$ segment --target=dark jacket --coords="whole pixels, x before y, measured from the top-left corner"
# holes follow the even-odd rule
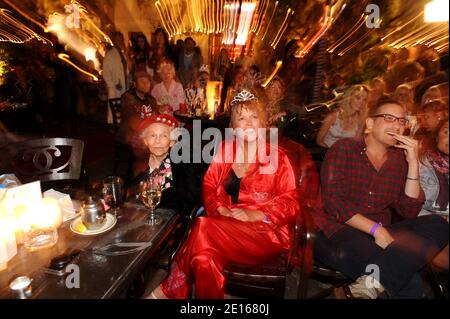
[[[198,164],[176,163],[171,162],[171,166],[173,179],[173,185],[169,188],[163,190],[160,203],[157,207],[172,209],[183,215],[189,215],[196,204],[201,198],[201,184],[203,177],[203,172]],[[149,168],[148,168],[136,176],[132,184],[134,188],[138,191],[140,182],[146,180],[149,175]]]

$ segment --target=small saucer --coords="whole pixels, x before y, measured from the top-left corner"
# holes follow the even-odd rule
[[[107,212],[106,216],[106,220],[104,224],[101,228],[94,230],[90,230],[86,229],[85,231],[79,231],[79,226],[82,222],[81,221],[81,216],[80,216],[72,221],[70,225],[70,228],[74,233],[85,236],[101,234],[111,229],[116,224],[117,220],[117,218],[113,215]]]

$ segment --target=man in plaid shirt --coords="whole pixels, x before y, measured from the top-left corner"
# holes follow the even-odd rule
[[[372,109],[366,121],[365,137],[357,139],[343,139],[334,144],[327,153],[321,169],[323,208],[313,217],[318,230],[314,248],[316,261],[340,271],[355,281],[346,292],[348,297],[376,299],[381,293],[389,297],[421,298],[423,293],[418,271],[428,263],[448,242],[448,225],[442,218],[435,216],[417,217],[423,203],[423,194],[419,181],[418,142],[402,134],[407,123],[404,110],[398,102],[391,100],[382,100]],[[393,210],[405,219],[397,223],[391,224]]]

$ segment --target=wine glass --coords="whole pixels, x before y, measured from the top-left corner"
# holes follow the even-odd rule
[[[155,210],[161,199],[161,186],[158,181],[157,177],[149,177],[146,182],[140,194],[140,199],[146,208],[150,209],[149,219],[148,220],[148,224],[151,226],[159,225],[162,221],[162,217],[155,213]]]
[[[110,176],[103,179],[103,186],[102,193],[105,204],[112,209],[113,212],[116,217],[119,218],[118,211],[120,206],[123,202],[124,192],[124,183],[122,178],[117,176]]]

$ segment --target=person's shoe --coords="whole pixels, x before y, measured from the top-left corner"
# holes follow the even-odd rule
[[[145,299],[168,299],[167,297],[163,292],[160,286],[159,286],[155,288],[150,294],[145,297]]]
[[[364,275],[357,279],[354,283],[350,284],[348,288],[355,299],[377,299],[379,295],[385,291],[384,287],[374,278],[370,276]]]

